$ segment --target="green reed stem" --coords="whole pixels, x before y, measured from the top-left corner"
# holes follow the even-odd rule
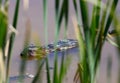
[[[6,82],[8,80],[9,74],[9,70],[11,57],[13,45],[14,43],[15,33],[12,33],[10,37],[10,41],[8,55],[7,63],[6,70]],[[18,16],[19,10],[20,0],[17,0],[16,3],[14,15],[13,22],[13,26],[16,30],[17,26]]]

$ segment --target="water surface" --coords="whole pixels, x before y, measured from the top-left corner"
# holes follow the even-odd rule
[[[16,81],[19,76],[19,68],[21,59],[19,55],[23,49],[23,45],[25,32],[25,23],[27,18],[29,18],[31,22],[32,31],[31,38],[31,43],[34,43],[35,40],[34,39],[35,36],[33,35],[37,35],[37,37],[36,37],[41,43],[43,46],[45,43],[45,35],[43,23],[43,13],[42,0],[30,0],[28,13],[24,12],[23,7],[22,1],[21,0],[20,7],[19,16],[17,29],[19,33],[20,34],[16,35],[14,46],[12,54],[12,58],[11,62],[10,73],[11,80],[10,83],[16,83]],[[112,58],[113,63],[112,64],[112,76],[111,83],[118,83],[116,82],[117,76],[117,68],[118,64],[117,63],[117,59],[116,55],[117,55],[115,47],[110,44],[106,42],[103,48],[102,53],[100,69],[100,71],[98,79],[98,83],[106,83],[107,78],[106,76],[107,60],[108,56],[111,56]],[[55,16],[54,7],[54,0],[48,0],[48,26],[48,42],[50,43],[54,41],[55,37],[54,38],[55,31],[55,27],[54,14]],[[75,48],[68,51],[69,54],[72,58],[72,62],[68,72],[67,76],[65,80],[68,83],[73,83],[73,79],[70,79],[74,76],[77,65],[78,57],[78,50],[79,49]],[[73,28],[73,25],[71,19],[75,14],[72,2],[72,0],[70,0],[70,6],[69,21],[67,37],[70,38],[76,39],[75,36]],[[31,60],[26,63],[28,63],[26,68],[26,72],[31,74],[35,75],[36,69],[36,60]],[[12,23],[12,20],[14,12],[13,13],[15,6],[15,1],[17,0],[10,0],[9,15],[9,23],[13,24]],[[59,39],[63,39],[64,37],[64,22],[61,28]],[[53,66],[53,54],[50,54],[49,60],[50,58],[50,64],[52,68]],[[32,79],[28,77],[25,77],[25,83],[30,83]],[[118,4],[117,10],[118,14],[120,11],[120,0]],[[45,76],[44,68],[43,67],[44,78],[43,78],[45,82],[43,83],[46,83]],[[92,11],[90,8],[92,8],[90,4],[90,6],[89,10],[90,9],[89,13],[93,12]],[[59,54],[59,62],[60,60],[61,54]],[[105,0],[104,1],[105,3]]]

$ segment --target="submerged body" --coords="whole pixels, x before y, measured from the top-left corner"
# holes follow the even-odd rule
[[[71,39],[66,39],[64,40],[59,40],[57,43],[57,45],[55,45],[52,43],[51,43],[46,46],[37,46],[32,44],[27,47],[22,51],[20,55],[21,55],[22,58],[33,59],[41,59],[45,57],[46,55],[47,54],[48,54],[57,50],[58,51],[66,51],[67,50],[78,46],[78,44],[77,40]]]

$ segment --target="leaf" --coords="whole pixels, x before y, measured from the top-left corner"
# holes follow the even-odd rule
[[[2,0],[0,0],[0,7],[2,4]]]
[[[95,61],[94,68],[96,74],[97,68],[99,65],[100,60],[101,56],[102,47],[103,43],[103,40],[104,28],[107,15],[107,11],[109,7],[110,3],[110,2],[111,1],[107,0],[106,7],[107,8],[103,9],[103,12],[101,20],[99,29],[97,30],[100,30],[98,34],[98,37],[96,39],[97,43],[96,41],[95,54]]]
[[[43,15],[44,22],[44,26],[45,34],[45,43],[47,46],[48,42],[48,31],[47,23],[48,19],[47,18],[48,14],[47,16],[48,12],[47,3],[48,1],[47,0],[43,0],[43,13],[44,17]]]
[[[63,54],[61,60],[60,70],[59,79],[59,83],[62,83],[63,78],[64,74],[64,66],[65,68],[64,62],[65,52],[61,53]]]
[[[7,67],[6,66],[7,71],[6,69],[6,76],[8,77],[6,77],[8,80],[9,70],[10,62],[11,56],[13,45],[14,40],[15,36],[15,34],[13,32],[10,37],[10,41],[8,54]],[[13,23],[13,27],[15,27],[15,29],[16,29],[18,17],[19,7],[20,0],[17,0],[16,3],[16,5],[14,14]]]
[[[58,33],[60,31],[62,20],[64,16],[65,10],[65,0],[64,0],[61,7],[60,13],[58,17]]]
[[[5,83],[6,78],[5,77],[5,67],[3,57],[3,52],[1,48],[0,49],[0,83]]]
[[[88,31],[89,29],[88,30],[89,24],[89,19],[88,15],[89,17],[88,12],[88,11],[87,7],[88,9],[87,4],[85,0],[79,0],[81,12],[81,15],[83,26],[85,37],[86,38],[87,38]],[[87,41],[88,40],[86,40],[86,41]]]
[[[40,82],[41,78],[40,80],[41,76],[40,78],[42,68],[44,64],[44,60],[45,62],[44,58],[42,61],[40,61],[39,65],[38,70],[32,82],[32,83],[36,83]]]
[[[8,25],[7,27],[8,22],[7,19],[8,19],[6,15],[0,10],[0,47],[4,50],[6,42],[5,43],[6,39],[7,29]]]
[[[54,65],[53,78],[53,83],[59,83],[58,74],[58,57],[57,56],[58,52],[56,51],[54,55]]]
[[[65,2],[64,6],[65,5],[64,9],[66,10],[64,10],[65,14],[65,21],[66,27],[64,28],[67,28],[69,15],[69,0],[64,0]]]
[[[77,22],[75,18],[73,18],[73,21],[72,19],[74,26],[74,28],[77,40],[78,40],[79,49],[80,61],[82,68],[83,66],[83,71],[81,75],[82,75],[81,78],[83,79],[80,79],[84,82],[82,83],[86,83],[87,82],[89,78],[89,73],[90,75],[88,65],[90,64],[87,64],[88,62],[87,58],[88,60],[86,50],[86,45],[84,41],[83,36],[81,32],[80,27]],[[79,72],[80,74],[80,71]]]
[[[97,4],[98,5],[94,4],[92,15],[91,26],[90,28],[91,32],[91,41],[94,48],[95,43],[96,35],[98,32],[95,31],[98,30],[99,30],[99,25],[100,13],[101,5],[100,7],[101,3],[101,0],[97,0]]]
[[[113,19],[114,13],[116,9],[118,1],[119,0],[113,0],[112,4],[110,9],[111,9],[109,13],[105,27],[104,36],[105,38],[107,35],[107,33]]]
[[[64,16],[65,18],[65,28],[67,31],[68,19],[69,14],[68,16],[69,12],[69,1],[67,0],[63,0],[63,1],[60,13],[58,21],[58,31],[60,31],[62,20]]]
[[[13,27],[15,27],[16,29],[17,25],[18,18],[19,10],[20,0],[17,0],[16,3],[15,11],[14,14],[13,23]]]
[[[51,83],[50,76],[49,64],[49,60],[47,56],[46,59],[46,64],[47,76],[47,83]]]
[[[110,38],[110,35],[108,33],[108,37],[106,39],[109,43],[116,47],[120,48],[118,44]]]
[[[48,45],[48,30],[47,23],[48,19],[47,18],[48,11],[47,4],[48,6],[47,2],[49,2],[47,0],[43,0],[43,12],[44,18],[43,16],[44,21],[45,35],[45,44]],[[46,59],[46,63],[47,77],[47,83],[51,83],[50,76],[49,63],[48,54],[46,58],[45,61]],[[55,3],[58,5],[58,2]],[[57,9],[56,12],[57,14]],[[56,0],[56,1],[57,1],[58,0]],[[47,46],[46,45],[46,47],[47,47]]]
[[[78,43],[80,51],[80,60],[82,63],[85,57],[85,53],[86,49],[85,48],[85,44],[83,38],[83,36],[80,30],[80,27],[77,22],[75,18],[72,19],[73,22],[75,34],[78,41]]]
[[[78,11],[77,4],[76,0],[73,0],[74,10],[75,8],[76,15],[78,18]]]
[[[55,0],[55,9],[56,15],[58,18],[59,8],[59,0]]]

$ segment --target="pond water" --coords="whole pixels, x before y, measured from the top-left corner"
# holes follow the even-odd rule
[[[29,18],[31,22],[31,36],[30,43],[35,43],[35,39],[38,39],[42,45],[45,45],[45,35],[43,23],[43,19],[42,0],[30,0],[30,5],[28,10],[27,13],[24,11],[23,6],[23,1],[21,0],[20,7],[18,23],[17,30],[18,30],[18,34],[16,36],[13,49],[11,64],[10,69],[10,83],[16,83],[18,79],[19,75],[20,62],[21,62],[20,54],[23,49],[24,40],[25,34],[25,23],[27,18]],[[112,76],[111,83],[118,83],[116,82],[117,76],[117,65],[118,67],[117,58],[117,53],[115,47],[110,44],[107,42],[106,42],[103,48],[102,53],[100,69],[100,71],[98,79],[98,83],[106,83],[107,78],[106,75],[107,71],[107,66],[108,56],[111,56],[112,58],[113,63],[112,64]],[[48,0],[48,21],[48,43],[54,42],[55,36],[54,37],[55,32],[55,28],[54,13],[54,0]],[[70,67],[67,75],[65,79],[65,83],[73,83],[73,78],[77,67],[78,57],[78,48],[74,48],[69,50],[68,51],[69,56],[73,58],[72,59]],[[72,39],[76,39],[75,36],[72,21],[71,21],[72,19],[71,18],[75,15],[73,6],[72,1],[73,0],[70,0],[70,12],[69,17],[70,17],[69,21],[67,37]],[[28,61],[27,62],[26,73],[28,73],[34,75],[35,75],[36,69],[36,64],[37,60],[30,60]],[[10,0],[9,15],[9,23],[12,24],[12,20],[14,13],[15,4],[16,0]],[[52,52],[49,56],[51,71],[52,73],[53,61],[53,54]],[[64,24],[63,24],[61,29],[59,39],[63,39],[64,37]],[[25,79],[25,83],[29,83],[33,80],[30,77],[25,75],[24,77]],[[43,68],[43,83],[46,83],[45,74],[45,68]],[[117,12],[120,12],[120,1],[118,4]],[[60,58],[62,54],[60,52],[58,55],[59,59],[59,64],[60,62]],[[92,12],[91,8],[90,11],[91,12]]]

